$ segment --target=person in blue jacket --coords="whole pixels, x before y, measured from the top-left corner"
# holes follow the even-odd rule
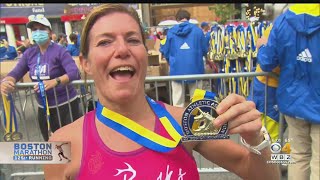
[[[80,35],[77,33],[71,33],[69,36],[69,38],[71,42],[71,43],[68,44],[66,48],[67,50],[71,55],[72,56],[79,56],[80,52]]]
[[[206,42],[205,37],[201,29],[197,26],[189,22],[190,18],[190,14],[187,10],[180,9],[176,15],[176,20],[180,23],[168,30],[166,42],[164,45],[161,45],[160,51],[164,56],[168,62],[170,68],[169,75],[185,75],[200,74],[204,74],[204,64],[203,57],[207,55],[208,48]],[[182,81],[172,81],[172,94],[173,106],[184,107],[185,99],[185,89],[184,85],[187,84],[189,89],[189,93],[191,96],[196,88],[202,88],[202,82],[200,81],[196,82],[195,80],[186,80]]]
[[[18,55],[16,50],[15,47],[9,45],[7,41],[7,37],[5,36],[1,36],[0,39],[0,61],[5,60],[14,60]]]
[[[211,33],[209,24],[206,22],[202,22],[200,26],[203,31],[203,33],[204,33],[208,48],[209,48],[210,44],[210,37],[211,39],[210,35]]]
[[[277,66],[280,65],[280,73],[279,84],[276,95],[279,109],[285,116],[288,125],[289,137],[291,148],[291,156],[295,164],[288,165],[288,179],[292,180],[319,179],[320,175],[319,162],[320,157],[319,153],[320,145],[320,80],[319,82],[320,73],[320,4],[296,4],[291,6],[286,12],[278,17],[275,21],[268,40],[262,38],[257,42],[263,44],[259,49],[258,54],[258,61],[263,71],[270,71]]]

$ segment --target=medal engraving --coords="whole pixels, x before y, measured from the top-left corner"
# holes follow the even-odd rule
[[[228,125],[227,123],[223,125],[219,128],[215,127],[213,123],[217,116],[218,116],[215,110],[218,105],[218,101],[207,99],[202,99],[191,103],[187,106],[183,114],[182,125],[184,136],[182,137],[182,141],[199,141],[215,139],[228,139],[229,137],[227,134]]]

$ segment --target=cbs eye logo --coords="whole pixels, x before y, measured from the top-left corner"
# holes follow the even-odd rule
[[[280,153],[281,151],[281,144],[279,143],[272,143],[270,147],[271,152],[274,153]]]

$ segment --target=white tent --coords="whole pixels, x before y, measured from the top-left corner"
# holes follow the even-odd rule
[[[193,24],[199,24],[199,22],[195,19],[190,19],[189,22]]]
[[[161,21],[158,25],[159,26],[173,26],[177,24],[178,24],[178,22],[174,20],[163,20],[165,21]]]

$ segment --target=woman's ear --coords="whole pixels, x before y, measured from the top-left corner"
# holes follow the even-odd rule
[[[90,74],[88,75],[92,75],[91,68],[91,62],[81,54],[80,53],[79,58],[81,66],[85,73]]]

